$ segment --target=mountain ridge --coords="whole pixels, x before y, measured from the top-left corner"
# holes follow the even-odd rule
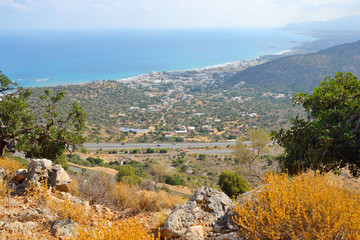
[[[354,16],[349,16],[333,19],[326,21],[317,21],[307,22],[288,24],[278,30],[293,31],[303,31],[324,30],[336,30],[334,31],[341,30],[341,31],[348,30],[359,30],[360,28],[360,15],[352,15]]]
[[[355,76],[360,76],[360,41],[339,45],[319,51],[315,53],[294,55],[281,58],[259,65],[246,69],[237,73],[223,82],[222,86],[227,88],[232,87],[238,83],[245,82],[245,87],[249,88],[253,88],[259,91],[268,92],[276,92],[291,93],[299,91],[311,91],[326,76],[332,76],[339,72],[352,72]]]

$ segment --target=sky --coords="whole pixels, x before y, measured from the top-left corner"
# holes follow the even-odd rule
[[[281,27],[287,24],[311,21],[323,21],[348,16],[360,14],[360,0],[354,0],[0,0],[0,30],[9,29],[13,30],[20,29],[46,29],[111,28],[164,28],[168,29],[181,28],[243,28],[266,27]]]

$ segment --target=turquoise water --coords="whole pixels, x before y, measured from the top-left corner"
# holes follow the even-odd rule
[[[120,79],[156,71],[181,70],[199,68],[236,61],[250,59],[262,55],[276,53],[296,46],[303,42],[313,40],[309,37],[270,29],[230,29],[226,30],[116,30],[62,31],[8,32],[1,32],[0,43],[0,70],[23,87],[42,86],[48,86],[86,82],[97,80]]]

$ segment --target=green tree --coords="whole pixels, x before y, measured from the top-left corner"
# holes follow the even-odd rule
[[[257,129],[252,129],[248,131],[248,138],[249,144],[246,145],[243,143],[245,139],[241,138],[237,138],[237,143],[233,147],[233,154],[237,163],[244,164],[248,166],[250,174],[253,176],[257,177],[261,180],[264,180],[261,176],[254,171],[253,166],[254,163],[257,159],[264,151],[266,146],[270,141],[270,136],[265,130],[260,128],[255,128]]]
[[[67,114],[62,114],[57,110],[58,104],[64,96],[64,92],[60,92],[51,97],[50,90],[45,90],[43,95],[39,96],[44,108],[43,114],[35,115],[28,107],[27,101],[31,93],[30,91],[19,88],[13,83],[6,76],[0,72],[0,95],[1,99],[0,104],[0,156],[3,156],[5,147],[13,152],[15,149],[24,151],[27,158],[47,158],[51,160],[56,160],[63,154],[66,149],[72,151],[77,149],[82,146],[86,139],[82,134],[85,127],[85,119],[86,115],[81,108],[75,101]]]
[[[225,193],[230,197],[235,197],[245,192],[249,191],[249,189],[247,181],[239,174],[233,172],[229,170],[224,170],[220,175],[218,180],[218,184],[224,193]]]
[[[26,102],[30,93],[27,91],[23,91],[19,90],[17,93],[13,92],[1,92],[2,94],[0,102],[0,157],[3,156],[5,148],[6,148],[10,151],[14,152],[14,149],[18,147],[24,143],[24,138],[25,134],[30,134],[33,126],[34,117],[28,109],[28,106]],[[8,87],[4,86],[0,89],[9,89]],[[5,77],[0,73],[0,79]]]
[[[134,185],[136,185],[141,183],[141,178],[136,175],[135,174],[135,169],[130,165],[124,165],[120,167],[118,172],[116,176],[117,181],[121,182],[125,182]]]
[[[312,94],[300,92],[294,95],[293,100],[294,105],[298,104],[303,106],[307,114],[307,119],[299,119],[298,117],[292,120],[293,125],[289,130],[280,129],[282,130],[272,132],[272,139],[286,150],[282,163],[283,170],[286,170],[293,174],[309,169],[324,171],[332,171],[347,167],[354,176],[360,176],[360,83],[355,76],[350,73],[344,73],[338,72],[334,78],[326,77],[314,91]]]
[[[11,92],[17,88],[17,84],[12,82],[9,78],[0,71],[0,96],[8,93]]]
[[[118,181],[122,181],[124,177],[132,175],[134,175],[135,171],[135,170],[132,166],[128,165],[124,165],[120,167],[118,172],[116,176]]]

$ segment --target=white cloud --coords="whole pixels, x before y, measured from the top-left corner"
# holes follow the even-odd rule
[[[7,0],[6,0],[0,0],[0,6],[8,6],[15,9],[25,11],[30,11],[32,8],[32,2],[28,0],[26,1]]]
[[[360,14],[360,1],[350,0],[0,0],[0,12],[7,13],[0,25],[0,29],[4,27],[12,27],[28,25],[34,27],[228,27],[281,26],[288,23],[330,19],[350,15]],[[27,11],[27,14],[20,14]]]

